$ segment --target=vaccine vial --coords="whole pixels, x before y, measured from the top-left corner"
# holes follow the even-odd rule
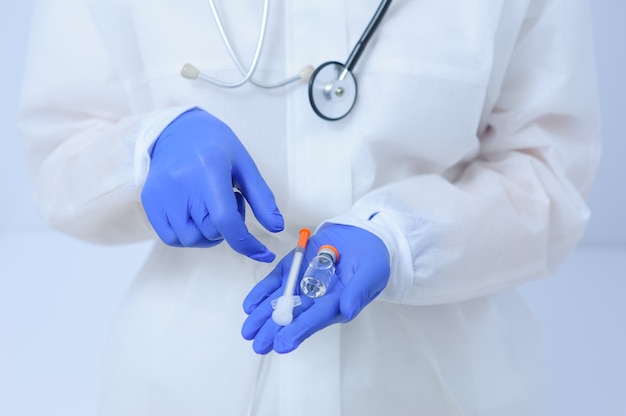
[[[335,271],[335,265],[338,259],[339,254],[336,248],[330,245],[324,245],[319,248],[316,256],[312,259],[307,268],[300,283],[300,287],[302,294],[314,299],[323,296],[326,292],[330,284]]]

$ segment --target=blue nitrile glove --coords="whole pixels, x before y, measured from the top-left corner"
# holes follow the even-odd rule
[[[390,273],[390,260],[388,251],[382,240],[368,231],[356,227],[334,224],[325,224],[315,235],[310,238],[307,246],[300,276],[321,245],[330,244],[337,248],[339,255],[334,279],[325,295],[314,300],[301,295],[302,304],[294,309],[294,319],[289,325],[282,327],[273,322],[271,300],[282,296],[293,255],[293,251],[280,261],[276,268],[253,288],[244,301],[244,311],[249,315],[242,326],[242,336],[248,340],[254,340],[253,348],[257,353],[264,354],[274,350],[279,353],[286,353],[294,350],[307,338],[316,332],[332,324],[350,321],[386,287]]]
[[[174,120],[160,135],[153,147],[149,172],[141,196],[145,211],[152,226],[160,238],[168,245],[190,247],[212,247],[225,239],[234,250],[255,260],[271,262],[276,256],[249,232],[244,222],[245,205],[243,198],[247,200],[255,216],[268,231],[277,232],[283,229],[284,221],[276,205],[273,194],[259,172],[253,160],[239,140],[228,126],[203,110],[193,109],[184,113]]]

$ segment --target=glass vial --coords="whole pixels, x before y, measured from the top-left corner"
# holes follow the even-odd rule
[[[323,296],[326,292],[331,282],[331,279],[335,272],[335,267],[339,254],[335,247],[328,245],[323,245],[318,249],[318,253],[311,261],[300,283],[300,287],[302,294],[314,299]]]

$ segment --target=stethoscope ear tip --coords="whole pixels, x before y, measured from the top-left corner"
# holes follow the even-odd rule
[[[299,74],[300,79],[306,82],[308,82],[315,71],[315,69],[312,65],[307,65],[299,71],[298,76]]]
[[[181,75],[185,78],[193,80],[198,79],[200,72],[198,68],[193,65],[189,63],[187,63],[182,67],[181,71]]]

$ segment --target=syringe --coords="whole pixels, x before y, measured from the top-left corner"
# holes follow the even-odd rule
[[[299,296],[294,296],[297,278],[300,271],[305,249],[310,235],[310,230],[306,228],[301,228],[299,239],[295,249],[285,288],[282,296],[272,301],[272,306],[274,309],[272,316],[273,321],[278,325],[285,326],[292,322],[293,318],[293,308],[301,304],[301,300]]]

